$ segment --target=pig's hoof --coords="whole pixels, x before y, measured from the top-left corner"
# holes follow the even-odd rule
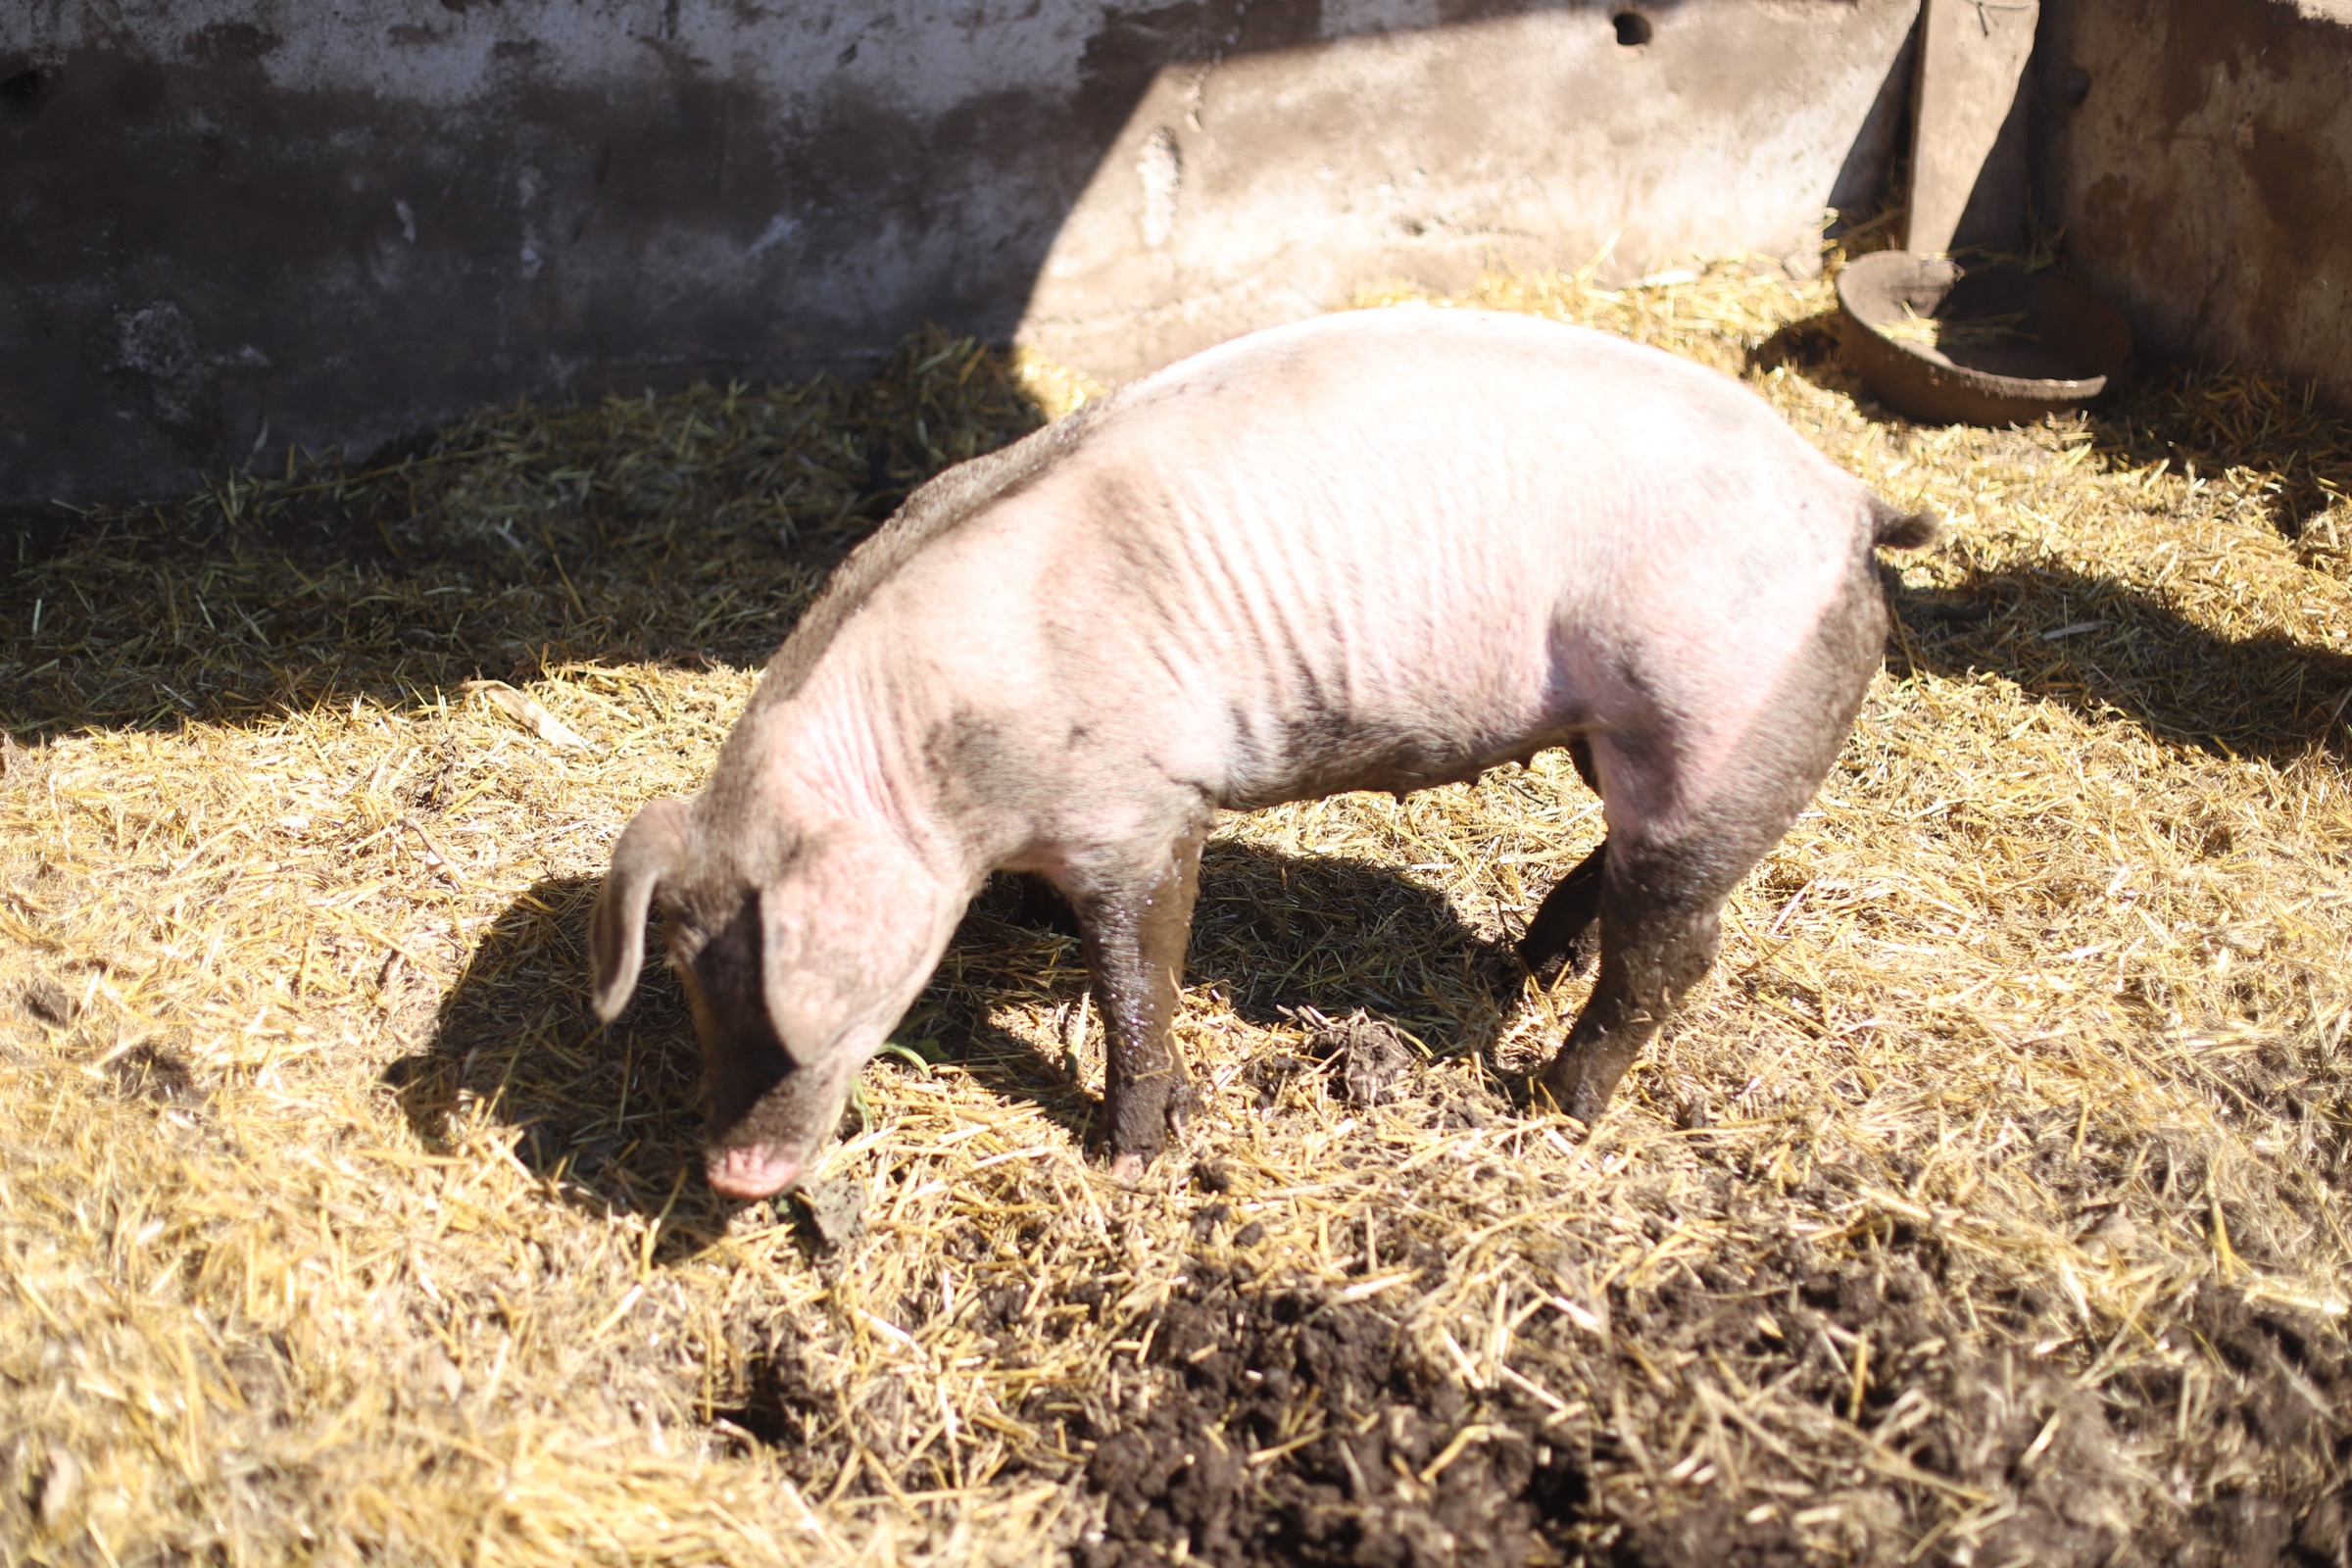
[[[1588,928],[1569,944],[1564,961],[1564,970],[1568,975],[1581,976],[1589,970],[1598,956],[1599,943],[1597,930],[1595,926]]]
[[[1474,961],[1473,978],[1484,984],[1496,999],[1507,1002],[1516,999],[1535,970],[1520,948],[1513,946],[1502,946],[1489,950]]]
[[[1597,1124],[1606,1109],[1614,1084],[1607,1089],[1596,1089],[1586,1073],[1556,1061],[1539,1079],[1540,1092],[1548,1097],[1558,1110],[1584,1123],[1588,1128]]]
[[[1563,978],[1584,975],[1597,955],[1597,934],[1589,930],[1563,943],[1523,943],[1515,950],[1516,969],[1533,978],[1539,990],[1548,991]],[[1515,971],[1510,978],[1516,980],[1518,975]]]
[[[1125,1186],[1134,1187],[1141,1183],[1148,1165],[1148,1157],[1140,1153],[1128,1152],[1114,1155],[1109,1162],[1107,1173],[1111,1180]]]

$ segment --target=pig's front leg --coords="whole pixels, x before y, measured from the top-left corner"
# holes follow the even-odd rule
[[[1073,868],[1071,895],[1105,1034],[1106,1079],[1100,1138],[1115,1179],[1132,1182],[1183,1125],[1193,1103],[1187,1073],[1173,1044],[1172,1029],[1197,892],[1200,858],[1208,824],[1200,821],[1148,852]]]

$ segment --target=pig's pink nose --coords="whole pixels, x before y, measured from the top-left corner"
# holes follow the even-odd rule
[[[725,1198],[750,1200],[770,1197],[792,1186],[802,1174],[801,1161],[759,1145],[733,1147],[712,1152],[707,1159],[707,1179],[711,1189]]]

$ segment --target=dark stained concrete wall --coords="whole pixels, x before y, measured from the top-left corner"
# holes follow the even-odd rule
[[[2044,0],[2036,73],[2039,206],[2043,219],[2065,223],[2064,253],[2077,271],[2126,310],[2145,349],[2156,355],[2248,362],[2319,387],[2336,405],[2352,409],[2352,4],[2329,0]]]
[[[1211,340],[1335,303],[1351,284],[1396,274],[1446,284],[1481,264],[1577,265],[1604,249],[1619,275],[1696,254],[1750,248],[1808,266],[1822,207],[1873,195],[1892,145],[1915,0],[1642,0],[1650,42],[1620,45],[1611,6],[1583,0],[9,0],[0,6],[0,507],[171,494],[203,470],[283,464],[289,443],[356,452],[486,401],[858,368],[926,318],[1003,341],[1017,337],[1117,378]]]

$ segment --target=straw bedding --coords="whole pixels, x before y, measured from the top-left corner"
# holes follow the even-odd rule
[[[2352,809],[2343,773],[2352,654],[2352,442],[2294,391],[2240,372],[2148,379],[2099,418],[2004,432],[1911,427],[1859,399],[1831,353],[1826,290],[1727,265],[1613,293],[1578,276],[1490,279],[1477,301],[1593,321],[1743,374],[1806,435],[1897,502],[1945,511],[1951,542],[1899,567],[1889,662],[1819,801],[1733,901],[1721,965],[1592,1131],[1529,1104],[1516,1075],[1557,1039],[1584,990],[1506,983],[1499,947],[1600,834],[1596,807],[1560,757],[1404,800],[1352,796],[1227,820],[1209,854],[1180,1033],[1203,1088],[1195,1134],[1133,1193],[1107,1183],[1079,1148],[1102,1063],[1074,943],[986,895],[803,1198],[728,1207],[695,1175],[697,1063],[681,1004],[664,979],[606,1032],[585,1014],[581,930],[612,836],[646,798],[693,789],[767,652],[829,565],[926,472],[1008,439],[1087,393],[1078,379],[938,336],[916,340],[875,380],[491,411],[363,464],[320,463],[20,545],[0,641],[0,1561],[24,1562],[711,1563],[929,1561],[1504,1563],[2346,1563],[2352,1366],[2345,1332],[2352,1155]]]

